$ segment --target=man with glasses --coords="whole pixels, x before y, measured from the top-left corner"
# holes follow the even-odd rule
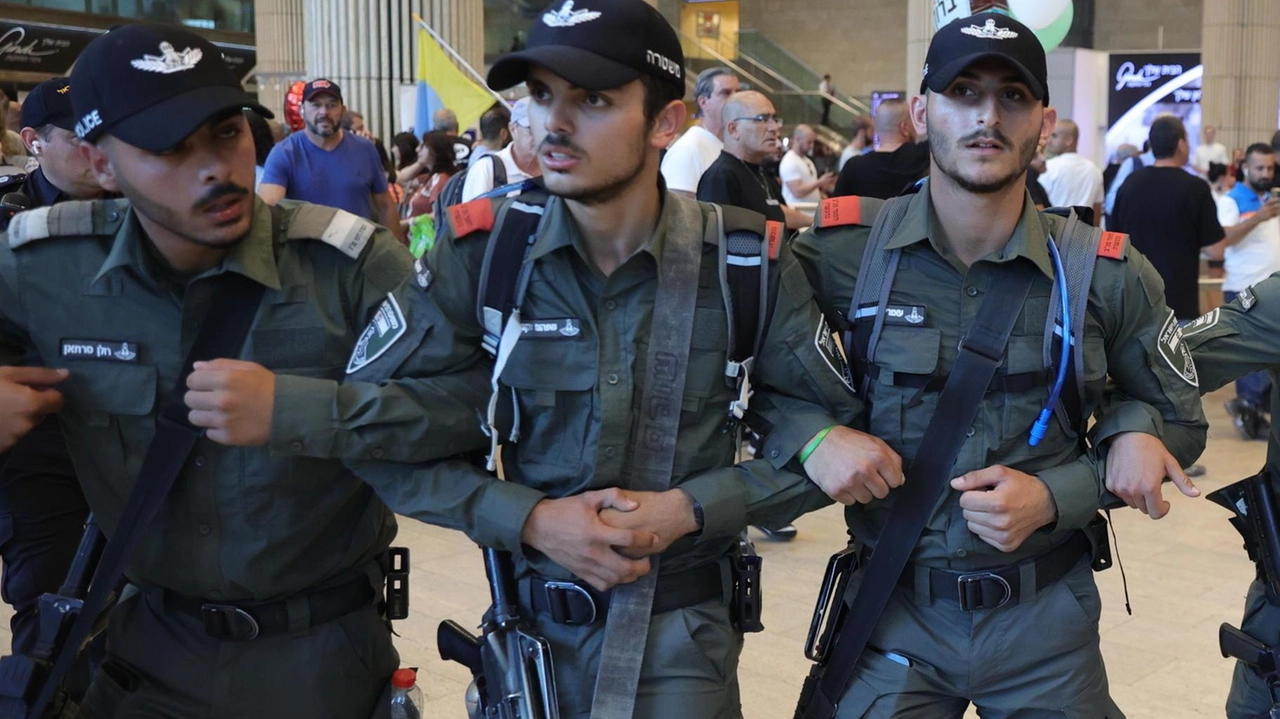
[[[699,182],[697,200],[746,208],[763,214],[768,219],[783,223],[794,230],[806,227],[812,223],[812,216],[788,207],[759,164],[777,148],[782,122],[769,99],[759,92],[748,91],[734,94],[724,105],[725,148]]]

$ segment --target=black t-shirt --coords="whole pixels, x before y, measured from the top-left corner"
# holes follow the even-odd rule
[[[1200,249],[1223,240],[1224,232],[1217,218],[1217,208],[1209,185],[1202,179],[1191,175],[1180,168],[1147,166],[1133,172],[1118,191],[1110,229],[1129,234],[1134,247],[1146,257],[1164,280],[1167,303],[1181,321],[1200,316],[1198,278]]]
[[[782,209],[783,202],[773,189],[771,180],[760,165],[746,162],[723,150],[720,155],[701,177],[696,194],[698,200],[748,209],[764,215],[767,219],[785,223],[785,214]]]
[[[840,173],[832,196],[855,196],[889,199],[900,194],[911,185],[928,174],[930,163],[928,142],[905,144],[892,152],[874,152],[855,156],[847,162]]]

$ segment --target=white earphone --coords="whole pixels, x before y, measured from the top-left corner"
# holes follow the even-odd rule
[[[32,152],[34,156],[40,156],[43,151],[43,147],[44,143],[39,140],[33,140],[31,144]]]

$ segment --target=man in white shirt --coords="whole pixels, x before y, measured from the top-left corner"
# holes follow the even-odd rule
[[[1060,119],[1046,144],[1046,152],[1054,156],[1046,162],[1046,170],[1038,179],[1045,190],[1052,205],[1058,207],[1080,206],[1093,208],[1095,220],[1100,217],[1104,194],[1103,172],[1094,162],[1078,154],[1079,128],[1071,119]]]
[[[1197,173],[1203,176],[1207,176],[1210,163],[1230,165],[1230,158],[1227,148],[1223,144],[1216,141],[1216,128],[1212,125],[1206,125],[1202,130],[1203,141],[1195,150],[1192,163]]]
[[[1276,161],[1274,152],[1270,145],[1258,142],[1247,149],[1243,169],[1245,179],[1218,200],[1219,221],[1225,231],[1225,239],[1205,249],[1210,258],[1224,260],[1225,275],[1223,283],[1224,300],[1229,303],[1280,268],[1280,201],[1271,198],[1270,191],[1275,172]],[[1259,419],[1269,406],[1270,382],[1266,372],[1255,372],[1236,381],[1237,397],[1227,402],[1226,407],[1237,429],[1245,439],[1265,439],[1270,431],[1265,419]]]
[[[872,119],[864,114],[855,118],[851,126],[853,133],[852,139],[842,152],[836,169],[841,171],[852,158],[873,152],[875,148],[875,131]]]
[[[529,99],[525,97],[516,102],[512,108],[509,129],[512,140],[504,149],[489,154],[492,159],[479,159],[469,167],[463,186],[461,201],[468,202],[494,189],[497,185],[494,172],[495,162],[500,162],[504,165],[506,176],[504,185],[511,185],[541,175],[541,169],[537,159],[536,147],[528,116]]]
[[[834,187],[836,176],[829,172],[819,177],[814,164],[810,157],[816,138],[814,131],[808,125],[800,124],[794,130],[790,147],[782,159],[779,170],[783,186],[784,201],[789,205],[806,212],[812,212],[814,208],[822,199],[821,190],[831,191]]]
[[[732,71],[724,67],[713,67],[699,73],[695,86],[695,99],[701,124],[692,126],[668,148],[661,165],[661,172],[669,190],[695,198],[700,178],[718,158],[723,148],[723,126],[722,111],[725,101],[740,89],[740,81]]]

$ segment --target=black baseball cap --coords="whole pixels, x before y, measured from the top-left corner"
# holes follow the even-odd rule
[[[1003,61],[1016,70],[1035,98],[1049,106],[1046,57],[1043,46],[1032,30],[1008,15],[994,12],[984,12],[965,18],[954,20],[935,34],[929,47],[920,91],[923,95],[926,89],[941,93],[968,67],[982,59],[995,58]]]
[[[71,75],[71,97],[77,119],[74,131],[84,140],[94,142],[108,134],[137,147],[156,152],[175,147],[215,115],[247,107],[270,119],[274,115],[246,93],[214,43],[178,25],[140,23],[122,26],[92,40],[77,59]]]
[[[327,93],[333,95],[339,102],[343,102],[343,99],[340,88],[337,84],[327,79],[322,78],[311,81],[304,86],[303,93],[303,102],[310,101],[315,95]]]
[[[70,80],[64,76],[44,81],[31,90],[21,105],[21,126],[26,127],[38,128],[48,125],[52,125],[68,131],[74,131],[76,120],[70,93]]]
[[[500,58],[490,70],[487,79],[489,87],[503,91],[526,80],[530,63],[542,66],[578,87],[596,91],[617,88],[646,74],[671,84],[684,92],[684,55],[677,33],[657,10],[642,0],[557,0],[529,31],[526,49]]]

